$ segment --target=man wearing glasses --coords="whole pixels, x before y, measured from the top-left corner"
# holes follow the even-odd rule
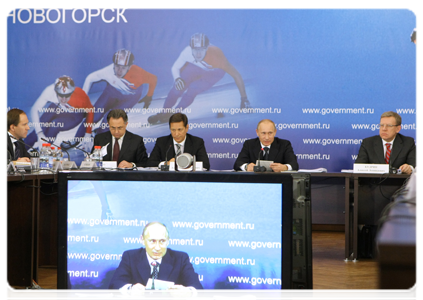
[[[169,241],[169,233],[167,227],[163,224],[159,222],[151,222],[144,227],[141,239],[146,247],[125,251],[122,256],[122,259],[111,280],[109,288],[113,289],[130,290],[144,290],[149,279],[152,278],[160,280],[174,282],[175,284],[169,289],[203,289],[198,277],[198,275],[195,271],[186,252],[177,251],[167,248]]]
[[[401,116],[394,112],[390,111],[381,114],[379,136],[375,136],[363,139],[356,162],[354,163],[389,164],[391,169],[400,169],[403,174],[411,174],[416,166],[416,148],[414,139],[410,137],[407,137],[399,133],[401,129]]]

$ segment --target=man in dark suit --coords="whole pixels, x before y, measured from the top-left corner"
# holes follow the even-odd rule
[[[394,112],[390,111],[381,114],[379,134],[380,135],[367,138],[363,140],[355,163],[359,163],[382,164],[389,163],[390,167],[396,169],[401,169],[402,173],[411,174],[416,164],[416,146],[413,138],[405,136],[399,133],[401,129],[401,116]]]
[[[256,162],[259,158],[259,154],[261,160],[274,161],[270,166],[273,171],[277,172],[293,170],[298,170],[298,166],[297,159],[290,142],[286,140],[275,137],[277,131],[274,122],[268,119],[264,119],[259,122],[256,131],[258,138],[252,139],[245,141],[242,149],[234,165],[234,169],[237,171],[253,171]]]
[[[147,166],[152,167],[157,167],[160,163],[165,161],[168,157],[168,163],[175,161],[176,154],[188,153],[196,156],[196,161],[200,161],[203,162],[203,168],[210,170],[210,165],[203,139],[187,134],[189,127],[187,115],[180,113],[176,113],[169,118],[169,126],[171,133],[170,135],[158,138],[148,160]]]
[[[94,146],[102,146],[101,150],[103,157],[103,161],[117,161],[118,167],[121,168],[145,167],[148,159],[145,146],[144,145],[143,138],[126,130],[128,123],[128,117],[124,110],[120,109],[114,109],[109,112],[107,119],[109,126],[109,132],[106,132],[96,135],[94,139]]]
[[[109,288],[113,289],[134,290],[144,290],[150,277],[151,278],[166,281],[174,282],[175,286],[169,287],[172,289],[203,289],[198,276],[189,260],[188,256],[185,252],[175,251],[167,248],[169,241],[169,232],[164,224],[157,222],[151,222],[144,227],[141,238],[145,245],[145,248],[136,249],[125,251],[122,256],[122,259],[111,280]]]
[[[8,111],[7,116],[7,126],[8,130],[7,139],[8,161],[13,160],[26,162],[30,162],[30,156],[25,147],[23,143],[22,139],[26,137],[30,128],[28,124],[29,122],[28,118],[24,111],[15,108]]]

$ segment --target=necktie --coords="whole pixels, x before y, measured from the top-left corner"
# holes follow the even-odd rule
[[[268,160],[269,152],[269,147],[264,147],[265,154],[264,155],[264,160]]]
[[[153,265],[152,279],[157,279],[158,277],[158,268],[160,264],[159,263],[154,261],[155,262],[151,262],[152,267]]]
[[[181,145],[180,144],[176,144],[177,148],[176,157],[180,155],[181,153]]]
[[[118,161],[119,155],[120,150],[118,140],[120,140],[115,138],[115,142],[113,150],[113,161]]]
[[[18,141],[16,141],[14,142],[15,148],[15,160],[17,160],[20,156],[20,150]]]
[[[385,160],[386,164],[390,164],[389,163],[391,152],[391,144],[389,143],[384,144],[386,145],[386,151]]]

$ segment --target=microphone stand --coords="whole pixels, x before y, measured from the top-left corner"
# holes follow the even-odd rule
[[[263,150],[265,149],[261,148],[259,153],[258,156],[258,161],[257,166],[254,166],[253,171],[256,172],[264,172],[266,171],[266,167],[262,166],[260,166],[260,155],[262,151],[265,151]]]
[[[62,149],[67,155],[68,157],[69,162],[70,160],[70,156],[68,152],[66,151],[68,150]],[[50,143],[47,139],[41,138],[41,140],[46,141],[44,142]],[[51,143],[52,145],[57,147],[60,148],[61,148],[61,147],[53,143]]]
[[[167,156],[170,149],[171,149],[172,145],[169,145],[167,152],[166,150],[165,160],[165,164],[161,166],[160,165],[160,170],[163,171],[169,171],[169,167],[170,167],[168,164]]]

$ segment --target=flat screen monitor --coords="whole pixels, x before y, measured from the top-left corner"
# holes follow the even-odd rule
[[[292,203],[292,176],[279,174],[251,174],[236,172],[144,172],[140,171],[122,172],[59,172],[59,236],[58,289],[108,289],[112,277],[121,260],[123,251],[144,247],[141,235],[145,224],[154,221],[164,223],[169,231],[169,248],[187,253],[204,289],[282,289],[291,287]]]

